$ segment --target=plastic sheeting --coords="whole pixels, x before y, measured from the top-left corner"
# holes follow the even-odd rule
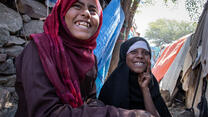
[[[46,0],[45,3],[48,7],[53,7],[57,1],[58,0]]]
[[[94,53],[97,57],[98,65],[98,75],[96,80],[96,84],[97,96],[98,96],[101,89],[104,83],[109,68],[113,50],[118,37],[123,24],[125,18],[124,13],[122,9],[120,4],[120,0],[111,0],[111,1],[105,9],[104,8],[103,15],[103,22],[100,33],[97,39],[97,46],[95,50],[94,49]]]
[[[160,85],[161,89],[166,90],[167,90],[171,93],[169,94],[172,95],[175,88],[180,75],[183,69],[185,61],[185,56],[186,58],[187,53],[189,53],[189,49],[191,37],[190,33],[189,35],[188,35],[184,37],[183,36],[184,41],[182,45],[182,46],[174,59],[172,63],[168,69],[160,83]]]
[[[151,60],[151,67],[152,69],[157,60],[159,55],[160,49],[159,47],[151,47],[151,57],[152,55]]]
[[[183,37],[181,38],[165,48],[165,49],[161,56],[160,56],[152,69],[152,72],[158,81],[160,81],[166,73],[176,57],[184,43],[186,39],[186,37]]]
[[[201,21],[200,24],[202,24],[202,29],[200,26],[199,29],[201,29],[202,32],[201,33],[202,49],[201,64],[202,62],[202,77],[206,77],[208,74],[208,9],[207,11],[208,7],[208,0],[205,6],[205,9],[201,17]]]

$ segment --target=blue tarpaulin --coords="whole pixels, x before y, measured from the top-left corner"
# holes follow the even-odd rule
[[[45,3],[48,7],[53,7],[55,4],[57,0],[46,0]]]
[[[112,55],[113,50],[118,37],[124,21],[125,17],[125,16],[120,4],[120,0],[111,0],[111,1],[105,9],[104,8],[103,15],[103,22],[100,33],[97,39],[97,46],[95,50],[94,49],[94,53],[97,57],[98,65],[98,75],[96,80],[96,84],[97,96],[99,95],[100,90],[102,87],[104,83],[104,81],[108,72]]]
[[[152,69],[157,60],[159,55],[160,49],[159,47],[151,46],[151,56],[152,54],[151,63],[151,67]]]

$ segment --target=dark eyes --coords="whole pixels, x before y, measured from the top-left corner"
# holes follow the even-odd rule
[[[74,4],[71,6],[77,9],[81,9],[81,5],[78,4]]]
[[[96,8],[91,8],[89,9],[90,13],[97,13],[97,12]]]
[[[141,54],[145,55],[149,55],[149,52],[145,50],[144,49],[141,53]],[[140,53],[137,51],[138,50],[133,50],[129,53],[134,54]]]
[[[145,55],[149,55],[149,52],[147,51],[144,52]]]
[[[138,53],[137,52],[136,50],[133,50],[129,53],[134,54]]]
[[[96,7],[92,6],[88,6],[90,7],[88,9],[90,13],[94,15],[95,13],[96,15],[97,11]],[[85,6],[80,5],[82,4],[76,3],[72,5],[72,7],[78,10],[79,10],[83,9],[81,8]]]

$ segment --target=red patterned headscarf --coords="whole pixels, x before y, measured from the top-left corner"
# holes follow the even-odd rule
[[[44,24],[44,33],[38,34],[32,34],[31,37],[34,41],[36,43],[42,64],[45,72],[54,87],[55,87],[57,95],[59,96],[63,103],[69,104],[73,107],[77,107],[82,105],[83,101],[81,97],[80,87],[79,81],[83,79],[88,71],[94,66],[95,62],[94,53],[93,55],[93,50],[96,46],[96,39],[99,33],[102,23],[102,9],[100,5],[99,0],[96,0],[97,6],[99,12],[100,22],[97,32],[93,36],[86,40],[80,40],[73,37],[67,27],[65,22],[64,17],[68,10],[76,0],[58,0],[51,13],[47,18]]]

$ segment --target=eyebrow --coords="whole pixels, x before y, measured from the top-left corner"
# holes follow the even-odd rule
[[[75,2],[76,3],[80,3],[78,4],[84,5],[84,3],[79,1]]]
[[[85,4],[82,2],[78,0],[78,1],[74,3],[78,3],[84,6]],[[94,5],[90,4],[89,7],[91,8],[95,8],[96,9],[98,8]]]
[[[89,5],[90,8],[94,8],[97,9],[97,7],[96,6],[91,4],[92,5]]]

